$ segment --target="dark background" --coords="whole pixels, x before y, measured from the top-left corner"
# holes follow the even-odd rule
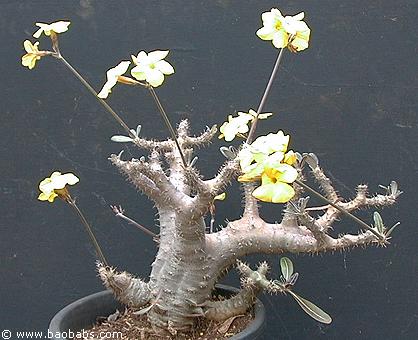
[[[49,320],[56,311],[74,300],[102,289],[95,272],[94,253],[80,223],[69,207],[59,201],[49,204],[37,201],[39,181],[55,170],[77,173],[81,182],[71,190],[91,223],[110,262],[119,268],[147,277],[156,247],[146,235],[116,219],[109,208],[110,204],[122,204],[128,214],[144,225],[154,225],[155,213],[151,204],[122,179],[106,158],[124,147],[109,140],[110,136],[123,132],[118,125],[66,69],[54,59],[43,58],[32,72],[20,65],[24,39],[31,39],[36,23],[66,19],[72,22],[69,31],[60,36],[62,52],[98,91],[103,84],[106,70],[141,50],[170,49],[169,60],[177,71],[157,90],[173,121],[190,117],[194,133],[202,131],[205,126],[223,122],[228,114],[257,107],[277,53],[270,43],[257,39],[255,32],[261,25],[261,13],[278,6],[286,15],[306,11],[306,21],[312,29],[311,48],[298,55],[286,54],[265,109],[276,113],[268,122],[261,122],[259,132],[283,130],[291,134],[291,148],[316,153],[340,192],[353,198],[355,185],[368,183],[372,192],[393,179],[399,182],[404,193],[395,207],[383,210],[382,215],[387,224],[403,221],[387,249],[372,247],[316,256],[290,255],[300,276],[295,290],[330,313],[335,321],[327,326],[319,324],[304,314],[290,297],[264,296],[269,318],[266,339],[416,339],[418,332],[418,259],[417,202],[418,72],[416,19],[418,11],[417,1],[347,1],[343,0],[299,1],[170,1],[0,1],[1,111],[0,329],[46,331]],[[142,123],[144,136],[163,138],[167,133],[149,95],[127,87],[117,86],[108,101],[132,127]],[[202,173],[211,177],[224,159],[217,150],[223,143],[217,140],[207,149],[199,151]],[[218,204],[217,223],[239,216],[241,201],[232,187],[227,201]],[[264,206],[266,220],[280,220],[281,206]],[[335,234],[359,230],[349,220],[335,225]],[[278,278],[279,256],[261,257],[254,260],[267,258],[272,266],[272,277]],[[128,145],[125,157],[142,155],[142,151]],[[371,211],[358,215],[371,223]],[[50,46],[47,38],[41,38],[41,47]]]

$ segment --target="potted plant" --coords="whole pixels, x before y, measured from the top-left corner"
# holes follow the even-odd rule
[[[38,29],[34,34],[35,39],[45,35],[51,39],[52,50],[41,50],[38,42],[24,41],[26,53],[22,58],[22,64],[32,70],[40,59],[52,57],[63,63],[123,128],[126,135],[116,135],[111,138],[115,143],[130,143],[145,151],[146,155],[139,158],[126,159],[122,153],[110,155],[110,160],[129,181],[153,202],[158,212],[158,235],[130,219],[120,207],[114,206],[115,215],[134,224],[157,243],[158,248],[149,278],[139,278],[132,274],[117,270],[108,263],[90,225],[68,190],[80,180],[74,174],[55,171],[40,183],[40,200],[52,202],[58,197],[70,205],[80,218],[95,248],[98,259],[97,269],[103,284],[121,304],[129,306],[136,315],[144,315],[157,336],[174,336],[194,329],[197,320],[211,320],[227,324],[253,308],[257,296],[263,292],[289,294],[309,316],[322,323],[331,323],[331,317],[316,305],[295,293],[294,288],[299,275],[294,269],[292,261],[286,257],[280,258],[281,277],[269,277],[269,267],[266,261],[254,267],[239,260],[247,254],[313,253],[341,250],[362,245],[386,245],[395,226],[386,228],[378,211],[373,214],[374,223],[369,225],[352,214],[357,210],[377,206],[381,207],[394,204],[400,194],[397,183],[392,181],[383,194],[369,197],[367,185],[358,185],[355,199],[345,200],[339,196],[332,183],[323,170],[316,155],[288,150],[290,137],[278,128],[266,135],[257,136],[256,129],[259,120],[267,118],[273,114],[262,111],[285,51],[296,54],[308,48],[311,30],[305,22],[303,12],[292,16],[284,16],[277,8],[261,14],[263,26],[257,31],[257,36],[272,43],[279,51],[270,77],[257,109],[248,109],[228,116],[228,120],[221,125],[218,132],[215,125],[196,137],[190,130],[188,120],[182,120],[174,127],[155,90],[174,72],[174,68],[166,59],[170,51],[159,50],[148,52],[142,51],[107,71],[107,81],[98,94],[64,57],[59,46],[59,36],[68,30],[70,22],[37,23]],[[157,141],[142,135],[140,123],[135,129],[130,128],[106,101],[116,84],[131,86],[148,91],[169,132],[168,139]],[[237,179],[243,189],[244,210],[241,217],[219,228],[214,228],[216,200],[225,200],[224,188]],[[229,143],[243,137],[244,142],[226,146],[220,149],[226,160],[212,179],[203,179],[199,173],[197,159],[194,155],[195,149],[208,144],[217,136]],[[242,277],[239,291],[222,299],[215,298],[213,292],[219,279],[233,266]],[[268,223],[259,215],[259,201],[284,205],[281,223]],[[331,236],[332,224],[341,217],[347,217],[358,223],[362,230],[357,234]],[[325,206],[317,207],[309,205],[309,194],[324,200]],[[319,191],[306,184],[309,175],[318,183]]]

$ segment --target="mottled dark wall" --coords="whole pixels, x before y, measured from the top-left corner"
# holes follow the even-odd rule
[[[81,207],[90,220],[111,263],[123,269],[147,276],[155,251],[152,241],[135,229],[115,219],[108,206],[115,203],[122,204],[129,214],[145,225],[153,225],[154,211],[151,205],[121,178],[107,160],[108,154],[120,152],[121,145],[110,142],[109,136],[122,132],[117,124],[61,65],[52,59],[42,59],[32,72],[20,66],[23,40],[30,38],[36,21],[70,20],[72,24],[61,40],[62,52],[98,90],[103,84],[106,70],[139,50],[170,49],[169,59],[177,71],[158,92],[173,120],[189,117],[196,134],[207,125],[223,122],[227,114],[257,106],[277,53],[269,43],[260,41],[253,33],[261,26],[260,13],[278,5],[276,1],[87,1],[12,1],[0,0],[1,132],[0,243],[0,329],[30,329],[46,330],[49,319],[57,310],[75,299],[103,288],[95,274],[93,251],[76,216],[60,201],[52,205],[36,201],[38,181],[56,169],[75,172],[81,181],[73,191]],[[305,9],[307,22],[312,28],[311,48],[297,56],[287,53],[265,110],[275,112],[274,117],[260,125],[260,133],[280,128],[292,134],[292,149],[316,152],[342,194],[352,196],[355,184],[367,182],[373,190],[395,178],[404,192],[397,207],[381,212],[388,224],[400,220],[402,224],[387,249],[371,248],[318,256],[290,256],[301,275],[296,290],[328,311],[335,320],[330,326],[323,326],[310,319],[286,296],[264,298],[268,311],[268,339],[328,339],[414,339],[418,333],[418,255],[417,209],[418,72],[416,19],[418,12],[417,1],[324,1],[286,1],[279,3],[284,13],[294,14]],[[109,101],[131,127],[141,122],[146,136],[161,137],[167,133],[151,100],[145,92],[120,87],[116,88]],[[223,144],[216,140],[209,149],[199,151],[202,173],[210,177],[223,160],[217,149]],[[218,206],[218,222],[238,216],[241,198],[231,196]],[[263,211],[270,221],[280,220],[280,207],[266,206]],[[356,231],[357,227],[347,220],[335,225],[335,233]],[[268,257],[277,278],[279,257]],[[125,155],[141,156],[141,152],[129,146]],[[372,214],[360,213],[369,222]]]

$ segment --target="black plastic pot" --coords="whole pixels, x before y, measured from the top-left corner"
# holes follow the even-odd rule
[[[110,291],[102,291],[82,298],[68,305],[57,313],[50,322],[48,335],[50,339],[66,339],[70,335],[75,336],[77,331],[87,330],[93,326],[99,316],[107,316],[115,312],[116,309],[122,307],[114,298]],[[251,340],[260,339],[263,332],[265,317],[265,310],[263,304],[257,299],[255,306],[255,317],[249,325],[241,332],[230,338],[232,340]],[[216,288],[219,293],[227,295],[239,291],[235,288],[223,285],[217,285]]]

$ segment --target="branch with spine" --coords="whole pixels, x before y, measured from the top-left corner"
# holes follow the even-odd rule
[[[250,190],[244,190],[245,196],[244,200],[245,204],[244,209],[245,213],[242,218],[230,222],[220,231],[206,236],[208,245],[210,245],[212,253],[222,259],[227,266],[242,256],[250,254],[261,253],[277,254],[284,253],[315,253],[349,248],[372,243],[384,245],[388,242],[388,238],[379,239],[369,230],[361,230],[354,234],[344,234],[333,237],[330,233],[333,229],[333,225],[341,216],[341,211],[329,205],[317,208],[307,206],[310,197],[300,197],[303,193],[303,189],[298,188],[296,197],[287,204],[281,223],[268,223],[259,216],[258,209],[254,209],[255,202]],[[367,195],[368,187],[363,184],[358,186],[356,198],[346,201],[338,195],[336,190],[317,163],[310,172],[327,198],[334,201],[339,206],[349,212],[353,212],[357,210],[375,207],[383,207],[393,205],[401,193],[398,189],[396,182],[392,182],[384,194],[372,196]],[[311,216],[311,212],[322,211],[317,217]]]

